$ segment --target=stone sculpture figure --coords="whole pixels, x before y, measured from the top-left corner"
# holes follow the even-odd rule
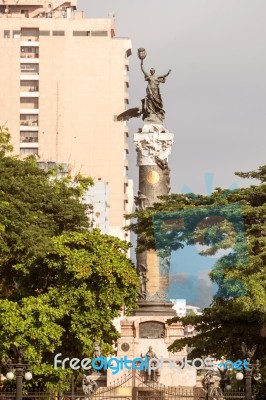
[[[222,391],[220,387],[215,387],[215,384],[214,386],[215,381],[213,375],[214,374],[213,371],[208,371],[202,380],[202,384],[204,391],[205,389],[206,397],[205,395],[206,400],[225,400]]]
[[[156,361],[155,360],[150,362],[151,359],[157,359],[157,357],[155,353],[153,352],[152,347],[153,346],[149,346],[148,352],[145,354],[145,358],[146,356],[148,360],[148,364],[153,367],[157,366],[155,365]],[[159,376],[160,375],[158,370],[157,369],[155,370],[151,370],[149,375],[149,371],[147,371],[147,375],[148,381],[157,381],[157,380]]]
[[[219,386],[218,388],[214,386],[215,385],[211,383],[209,390],[208,396],[208,400],[225,400],[221,389]]]
[[[139,299],[141,300],[145,300],[147,295],[147,281],[148,283],[147,274],[147,266],[143,264],[139,264],[138,267],[139,276],[140,280],[140,284]]]
[[[140,272],[139,277],[140,275],[140,290],[139,295],[142,300],[146,299],[147,292],[146,288],[146,284],[148,280],[146,277],[146,273],[144,272]]]
[[[93,354],[94,358],[98,358],[101,357],[101,348],[99,342],[95,342],[94,345],[94,352]]]
[[[82,385],[82,389],[85,396],[85,400],[88,398],[90,399],[92,397],[96,390],[98,386],[97,384],[91,377],[84,374],[83,376]]]
[[[137,205],[136,211],[140,210],[144,210],[146,206],[146,204],[145,204],[147,201],[147,196],[146,196],[139,191],[138,190],[138,195],[136,196],[134,196],[134,200],[136,207]]]
[[[99,360],[93,362],[99,367],[101,365],[101,361],[100,359],[102,355],[101,347],[99,342],[95,342],[94,345],[94,350],[93,355],[94,359],[99,359]],[[104,367],[103,367],[100,369],[97,368],[97,374],[102,374],[106,373],[106,370],[105,372]],[[95,374],[95,371],[94,372]]]

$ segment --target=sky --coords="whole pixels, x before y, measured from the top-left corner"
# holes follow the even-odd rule
[[[234,172],[252,170],[265,163],[266,135],[266,108],[266,26],[265,22],[266,8],[266,0],[166,0],[162,1],[124,0],[78,0],[78,9],[85,11],[87,17],[96,18],[106,18],[111,13],[115,13],[116,27],[116,36],[130,38],[132,42],[132,54],[129,59],[130,63],[130,72],[129,107],[140,106],[140,100],[145,97],[146,87],[137,53],[137,48],[144,47],[148,53],[143,65],[147,69],[154,67],[159,74],[165,74],[170,68],[172,71],[165,84],[161,84],[161,92],[166,113],[165,127],[176,136],[169,161],[172,193],[184,192],[184,186],[192,192],[205,194],[215,187],[229,188],[235,182],[238,187],[250,185],[250,182],[234,176]],[[130,133],[129,176],[135,180],[135,191],[137,191],[137,179],[136,154],[133,144],[133,134],[142,124],[141,119],[134,119],[129,125]],[[206,189],[206,174],[214,180]]]

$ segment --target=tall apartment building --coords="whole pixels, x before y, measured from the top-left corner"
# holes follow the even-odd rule
[[[123,111],[128,101],[128,57],[131,53],[131,43],[128,39],[115,37],[114,19],[95,19],[85,18],[82,12],[76,10],[78,0],[0,0],[0,58],[1,62],[0,85],[0,124],[6,124],[11,132],[15,153],[21,155],[38,154],[40,161],[48,163],[52,162],[68,164],[74,174],[78,172],[91,176],[96,180],[100,179],[108,185],[109,226],[108,233],[126,238],[122,228],[125,222],[123,216],[128,211],[128,180],[127,175],[128,131],[125,123],[115,121],[113,117]]]

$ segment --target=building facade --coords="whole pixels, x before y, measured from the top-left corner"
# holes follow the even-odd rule
[[[48,0],[0,0],[0,55],[1,63],[0,86],[0,125],[6,124],[11,133],[15,153],[22,155],[37,154],[42,162],[60,163],[67,164],[72,174],[80,173],[101,181],[108,185],[109,208],[107,233],[126,239],[126,235],[122,228],[125,223],[123,215],[130,211],[128,207],[132,194],[128,192],[127,162],[128,144],[128,130],[125,122],[116,122],[114,116],[125,110],[128,99],[128,57],[131,53],[131,43],[128,39],[115,37],[114,19],[95,19],[85,18],[82,12],[76,11],[77,0]]]

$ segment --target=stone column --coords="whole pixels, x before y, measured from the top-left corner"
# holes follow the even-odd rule
[[[159,196],[168,195],[170,188],[170,171],[168,165],[168,157],[170,154],[174,135],[166,130],[162,125],[151,124],[145,125],[139,133],[134,134],[134,142],[136,146],[137,154],[137,164],[139,167],[139,188],[138,195],[135,199],[137,209],[144,209],[152,205],[157,201]],[[140,286],[139,309],[134,311],[134,315],[176,315],[172,308],[172,304],[168,299],[168,295],[170,258],[166,257],[164,258],[158,257],[156,251],[152,250],[148,250],[137,255],[137,268],[140,278]],[[138,243],[141,243],[141,236],[138,236]]]

